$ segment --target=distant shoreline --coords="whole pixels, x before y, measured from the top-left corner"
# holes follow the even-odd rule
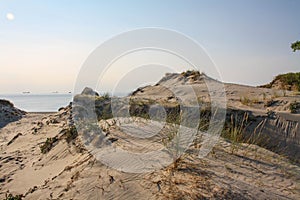
[[[59,111],[55,112],[54,111],[52,112],[46,112],[40,111],[42,112],[27,112],[27,114],[54,114],[58,112]]]
[[[44,94],[46,95],[41,94],[37,95],[31,94],[17,94],[13,95],[0,95],[0,99],[5,99],[9,101],[14,104],[14,106],[28,113],[53,113],[58,112],[59,108],[67,106],[71,102],[73,97],[72,94]]]

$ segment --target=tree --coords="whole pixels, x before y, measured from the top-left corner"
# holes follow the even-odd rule
[[[293,49],[293,53],[294,52],[298,50],[300,50],[300,41],[297,41],[291,44],[291,48]]]

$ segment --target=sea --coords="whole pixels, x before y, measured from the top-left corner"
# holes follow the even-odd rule
[[[3,99],[8,100],[14,104],[14,106],[18,108],[27,112],[57,112],[59,108],[67,106],[71,102],[73,101],[73,94],[69,93],[63,94],[58,93],[44,94],[43,94],[42,94],[20,93],[22,94],[0,94],[0,99]],[[126,96],[130,93],[118,92],[113,94],[113,96],[122,97]]]
[[[58,111],[59,108],[67,106],[71,102],[73,98],[73,94],[0,94],[0,99],[3,99],[8,100],[14,104],[14,106],[22,110],[29,112],[54,112]]]

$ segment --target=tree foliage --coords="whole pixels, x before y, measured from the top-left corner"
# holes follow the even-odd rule
[[[292,48],[294,52],[298,50],[300,50],[300,41],[297,41],[291,44],[291,48]]]

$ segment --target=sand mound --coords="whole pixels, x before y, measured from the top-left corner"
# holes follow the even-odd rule
[[[261,87],[277,89],[282,90],[300,91],[300,72],[296,73],[290,73],[277,75],[269,84],[263,85],[259,87]]]
[[[250,116],[245,123],[247,124],[243,130],[243,134],[248,137],[258,137],[256,141],[263,140],[266,142],[257,142],[259,145],[282,154],[300,163],[300,112],[300,96],[290,91],[254,87],[228,83],[224,83],[223,86],[225,90],[226,94],[227,113],[225,126],[231,126],[232,122],[232,118],[242,118],[246,114]],[[198,100],[199,106],[203,108],[210,104],[211,100],[211,94],[220,93],[223,91],[213,90],[218,87],[213,86],[223,84],[218,81],[198,72],[191,71],[180,73],[167,73],[156,85],[143,87],[133,92],[130,98],[135,99],[136,102],[143,102],[145,108],[150,107],[148,102],[153,102],[165,105],[170,105],[176,102],[180,104],[178,97],[185,102],[190,102],[194,100]]]
[[[14,105],[10,102],[6,100],[0,99],[0,128],[4,127],[6,125],[11,122],[16,121],[22,118],[22,117],[27,113],[23,111],[14,107]]]

